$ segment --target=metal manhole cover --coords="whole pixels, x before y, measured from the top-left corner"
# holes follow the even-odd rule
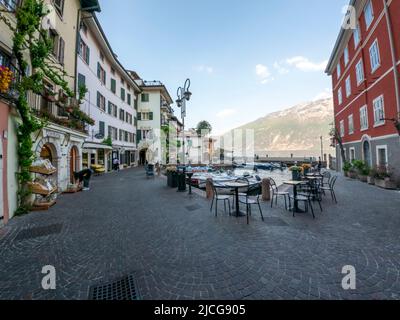
[[[199,205],[190,205],[192,206],[188,206],[185,208],[189,211],[195,211],[201,209],[201,206]]]
[[[140,300],[137,292],[133,275],[130,275],[110,283],[103,285],[98,286],[94,286],[90,288],[89,299],[92,300],[116,300],[120,301],[133,300]]]
[[[60,233],[62,229],[62,224],[56,224],[47,226],[31,228],[29,229],[25,229],[19,232],[15,239],[16,241],[31,239],[47,236]]]
[[[264,221],[267,225],[272,226],[282,227],[289,226],[285,221],[279,218],[275,217],[266,217],[265,216]]]

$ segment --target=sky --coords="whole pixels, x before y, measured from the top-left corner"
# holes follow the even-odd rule
[[[202,120],[208,120],[213,127],[213,134],[220,134],[274,112],[302,103],[331,95],[331,81],[324,71],[339,32],[343,15],[342,10],[349,0],[155,0],[100,0],[102,11],[98,16],[114,51],[125,68],[137,71],[144,80],[159,80],[164,83],[175,101],[178,86],[183,86],[187,77],[191,79],[192,99],[187,105],[186,127],[194,127]],[[174,105],[175,114],[180,117],[180,110]]]

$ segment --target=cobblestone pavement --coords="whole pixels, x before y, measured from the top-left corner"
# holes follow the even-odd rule
[[[221,210],[217,219],[209,210],[209,203],[197,195],[190,196],[167,188],[165,179],[146,179],[143,169],[132,169],[95,178],[90,192],[61,196],[57,205],[47,212],[39,212],[13,219],[8,225],[0,229],[0,299],[88,299],[89,288],[94,285],[104,284],[129,274],[134,274],[141,299],[400,299],[400,192],[386,191],[341,177],[337,185],[338,205],[334,204],[329,197],[324,198],[322,214],[316,207],[316,221],[308,214],[298,215],[294,218],[284,210],[282,202],[277,208],[271,209],[269,203],[262,205],[266,219],[263,223],[256,210],[248,227],[245,218],[230,217]],[[26,228],[48,226],[62,223],[61,232],[33,239],[16,238]],[[42,268],[45,264],[55,266],[57,273],[57,289],[52,291],[41,290]],[[341,268],[346,265],[353,265],[357,272],[357,290],[343,291]]]

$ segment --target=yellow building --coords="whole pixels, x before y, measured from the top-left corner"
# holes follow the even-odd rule
[[[39,132],[35,133],[33,137],[34,143],[34,151],[37,159],[48,159],[57,170],[50,178],[57,187],[59,192],[66,190],[73,181],[73,171],[79,171],[82,167],[81,157],[83,144],[87,134],[87,129],[84,123],[71,122],[68,114],[62,106],[58,105],[54,98],[50,96],[29,94],[29,103],[38,117],[45,117],[49,119],[49,125]],[[97,0],[46,0],[45,3],[50,12],[43,20],[42,28],[47,30],[54,44],[51,60],[57,68],[64,70],[69,76],[65,78],[72,90],[76,92],[77,84],[76,85],[77,47],[82,11],[92,13],[101,9]],[[0,201],[0,220],[6,223],[13,215],[17,205],[16,193],[18,188],[15,174],[18,170],[17,163],[17,153],[16,124],[19,120],[16,111],[5,98],[0,98],[0,112],[1,118],[7,117],[8,122],[0,121],[0,162],[1,178]],[[15,62],[12,58],[12,50],[13,36],[8,26],[0,21],[0,66],[12,66]],[[16,22],[15,13],[19,1],[13,0],[0,0],[0,10],[10,12],[6,14],[10,21]],[[45,85],[50,91],[59,93],[57,97],[63,94],[49,79]]]

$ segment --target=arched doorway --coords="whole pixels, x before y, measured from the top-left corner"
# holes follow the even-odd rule
[[[370,142],[367,140],[363,142],[363,154],[365,163],[367,163],[370,167],[372,166],[371,151]]]
[[[70,176],[70,183],[74,183],[75,181],[74,173],[78,171],[79,170],[78,155],[79,152],[77,147],[75,146],[73,146],[70,151],[70,166],[69,170]]]
[[[49,143],[47,143],[43,145],[40,151],[40,158],[44,160],[48,160],[54,165],[52,166],[56,166],[55,159],[54,151],[54,146]]]
[[[142,166],[146,164],[146,159],[147,161],[146,155],[147,157],[147,150],[149,149],[144,149],[140,151],[139,156],[139,165],[143,165]]]

